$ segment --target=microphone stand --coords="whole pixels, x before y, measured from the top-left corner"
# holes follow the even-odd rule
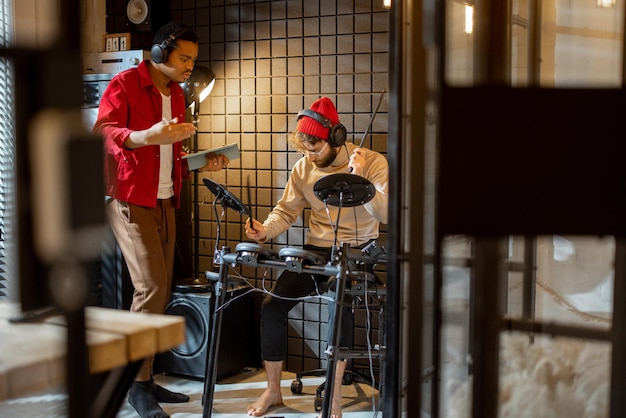
[[[225,211],[225,205],[221,199],[221,195],[216,195],[212,205],[214,211],[216,222],[216,239],[214,248],[213,259],[213,263],[216,265],[222,265],[221,251],[219,249],[219,245],[221,233],[221,220],[224,215]],[[222,205],[222,214],[218,214],[217,206],[218,200]]]
[[[194,235],[193,256],[193,274],[192,285],[208,285],[208,279],[200,277],[199,260],[200,225],[199,212],[199,204],[198,195],[199,187],[198,183],[199,179],[199,175],[197,170],[193,170],[193,197],[194,201],[193,210]],[[198,152],[199,147],[198,140],[198,134],[197,130],[199,123],[200,101],[199,103],[198,96],[197,85],[194,83],[194,96],[196,99],[192,104],[192,112],[193,124],[196,128],[196,131],[193,136],[192,147],[194,153]]]

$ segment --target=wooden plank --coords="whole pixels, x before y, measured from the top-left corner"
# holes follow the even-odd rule
[[[175,315],[165,315],[145,313],[138,313],[99,307],[88,307],[86,310],[86,316],[88,323],[88,327],[93,330],[95,329],[104,331],[126,333],[132,332],[136,333],[141,331],[150,330],[153,334],[154,351],[149,354],[155,354],[160,352],[164,352],[185,342],[185,322],[184,317]],[[133,360],[136,353],[131,352],[130,357]]]
[[[156,341],[156,329],[134,321],[133,318],[129,318],[129,312],[125,311],[117,311],[112,309],[109,311],[119,312],[123,315],[100,315],[100,317],[95,317],[89,313],[90,307],[85,312],[85,319],[87,330],[94,332],[105,332],[116,334],[126,342],[126,351],[122,356],[128,361],[135,361],[147,357],[156,353],[157,346]],[[66,325],[64,317],[58,316],[46,320],[46,323],[61,325]]]
[[[43,391],[51,387],[64,383],[64,362],[66,347],[66,332],[58,326],[42,324],[12,324],[3,318],[0,331],[0,369],[2,393],[0,393],[0,399],[13,398]]]
[[[66,329],[62,317],[51,318],[41,323],[10,323],[7,319],[19,313],[19,304],[10,302],[2,302],[0,308],[0,399],[15,398],[26,394],[39,392],[64,383],[65,377]],[[89,364],[90,372],[96,374],[128,364],[126,337],[118,333],[88,330],[86,335],[89,352]]]
[[[89,369],[92,374],[102,373],[120,367],[125,366],[129,361],[127,356],[128,350],[128,344],[125,336],[118,334],[102,331],[97,331],[87,330],[87,341],[89,352]]]
[[[65,360],[67,332],[65,326],[65,318],[61,315],[49,318],[42,322],[32,323],[10,323],[7,319],[20,312],[19,304],[0,300],[0,400],[20,397],[39,392],[65,383]],[[135,313],[119,310],[96,307],[87,307],[85,311],[87,331],[87,343],[89,350],[89,367],[91,373],[99,373],[114,369],[157,353],[169,350],[185,341],[185,320],[182,316]]]
[[[101,373],[119,367],[126,365],[129,361],[128,352],[128,341],[127,336],[123,334],[98,330],[87,330],[86,335],[86,341],[88,346],[89,358],[89,371],[93,374]],[[65,319],[60,316],[47,319],[44,323],[50,325],[59,327],[62,331],[65,339],[66,337]],[[66,343],[64,340],[64,349]]]

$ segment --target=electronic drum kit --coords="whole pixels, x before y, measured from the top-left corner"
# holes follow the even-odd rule
[[[346,288],[346,279],[350,273],[348,266],[349,260],[368,258],[367,252],[351,250],[348,244],[334,245],[330,262],[312,252],[296,247],[284,247],[277,252],[262,244],[247,242],[238,243],[233,253],[227,246],[218,251],[220,228],[218,219],[216,253],[214,258],[220,266],[217,278],[214,272],[207,272],[207,278],[214,281],[213,287],[216,299],[209,353],[204,385],[203,404],[203,418],[210,417],[217,374],[216,360],[219,348],[222,309],[218,309],[224,304],[225,293],[224,289],[229,278],[228,268],[240,265],[281,269],[302,273],[318,274],[345,279],[336,281],[336,304],[342,304]],[[374,197],[376,190],[370,181],[360,176],[347,173],[338,173],[321,178],[314,186],[314,194],[326,205],[339,207],[335,226],[339,221],[341,208],[359,206],[368,202]],[[326,378],[326,394],[321,410],[323,418],[330,416],[335,368],[337,358],[336,354],[343,354],[342,359],[350,355],[345,349],[337,347],[342,309],[335,309],[328,323],[333,327],[328,349],[328,366]],[[219,203],[225,209],[230,208],[241,214],[252,217],[251,209],[223,186],[205,177],[204,184],[215,196],[213,204],[215,209]],[[370,261],[379,262],[386,262],[379,254]]]

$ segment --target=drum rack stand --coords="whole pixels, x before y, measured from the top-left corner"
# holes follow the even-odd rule
[[[333,246],[331,261],[324,265],[309,265],[307,260],[292,256],[288,261],[278,260],[258,254],[243,253],[242,251],[232,252],[229,247],[222,247],[220,257],[221,262],[217,279],[211,274],[207,274],[208,280],[214,280],[215,308],[212,318],[210,345],[206,365],[206,370],[202,402],[203,406],[203,418],[211,417],[214,392],[217,376],[217,367],[216,363],[219,350],[223,310],[225,300],[227,284],[229,279],[228,268],[243,264],[255,267],[264,267],[285,269],[301,273],[321,274],[329,277],[336,276],[336,288],[335,297],[336,309],[332,310],[329,321],[332,327],[328,346],[326,352],[328,359],[325,390],[326,394],[323,398],[323,403],[320,417],[325,418],[330,418],[337,361],[353,358],[363,358],[373,356],[380,358],[384,357],[384,350],[355,350],[342,347],[338,347],[341,319],[346,291],[346,283],[349,275],[348,264],[348,257],[349,245],[344,243],[341,247]]]
[[[336,367],[338,361],[344,361],[353,358],[377,358],[384,359],[385,351],[383,347],[371,350],[363,349],[355,349],[338,346],[342,320],[344,302],[347,291],[347,283],[350,276],[352,274],[348,268],[349,252],[349,245],[344,243],[341,247],[334,246],[331,258],[331,262],[337,263],[341,266],[340,270],[341,274],[337,276],[335,299],[336,308],[330,313],[329,322],[332,326],[332,330],[328,347],[325,353],[328,355],[328,363],[324,387],[325,395],[322,400],[321,411],[321,418],[327,418],[331,416],[335,381]],[[367,280],[363,289],[363,297],[367,297],[369,293]]]
[[[347,275],[347,283],[351,285],[344,293],[352,298],[363,298],[373,297],[383,301],[386,296],[386,287],[380,281],[375,272],[359,270],[350,270]],[[334,354],[337,359],[368,359],[370,363],[374,359],[383,359],[385,350],[382,344],[383,338],[381,333],[382,329],[379,329],[379,343],[372,348],[358,349],[334,346]],[[366,375],[355,370],[355,366],[348,365],[343,377],[342,384],[347,385],[356,382],[366,383],[374,388],[380,389],[378,385],[381,380],[380,376]],[[302,378],[306,376],[326,376],[327,368],[326,368],[298,372],[291,385],[291,394],[301,394],[303,387]],[[323,395],[327,386],[326,380],[316,387],[316,395],[314,401],[315,411],[320,412],[323,408]],[[384,302],[380,302],[379,307],[381,316],[384,311]],[[379,264],[373,256],[369,261],[372,265]],[[352,306],[356,306],[353,301]],[[339,301],[335,303],[343,303]]]
[[[206,273],[206,278],[214,281],[215,309],[213,313],[209,351],[207,358],[203,398],[203,418],[207,418],[211,416],[217,373],[217,358],[219,350],[223,310],[228,280],[228,268],[243,264],[255,267],[266,267],[284,269],[300,273],[318,274],[336,278],[335,300],[336,308],[332,310],[329,320],[332,328],[326,353],[328,357],[328,366],[326,372],[326,395],[323,400],[321,418],[330,418],[331,412],[337,361],[370,356],[372,352],[367,352],[338,347],[342,314],[349,273],[349,243],[337,245],[337,231],[342,207],[360,206],[370,201],[374,196],[376,191],[372,183],[363,177],[346,173],[337,173],[319,179],[314,186],[314,193],[325,205],[338,207],[337,217],[334,228],[335,236],[335,244],[332,248],[330,262],[323,265],[309,258],[298,249],[285,247],[281,251],[286,256],[280,261],[267,250],[263,250],[256,244],[240,243],[234,253],[226,246],[216,253],[214,258],[220,266],[217,281],[211,271]],[[214,207],[218,201],[225,208],[229,207],[242,214],[251,214],[250,209],[222,185],[216,183],[209,179],[203,179],[204,183],[215,196]],[[380,351],[378,357],[384,358],[384,353]],[[367,284],[365,290],[367,296]]]

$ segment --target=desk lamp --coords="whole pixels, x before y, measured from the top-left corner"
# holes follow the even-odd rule
[[[187,108],[190,109],[194,126],[198,127],[198,121],[200,110],[200,103],[209,95],[213,88],[215,81],[215,75],[213,71],[206,67],[198,65],[194,69],[191,75],[181,86],[185,93],[185,97]],[[198,190],[198,173],[196,169],[193,172],[193,181],[194,201],[193,210],[194,232],[193,250],[194,254],[192,285],[208,285],[208,280],[203,277],[201,278],[199,272],[199,213]],[[198,133],[196,132],[192,138],[192,153],[198,152]]]

